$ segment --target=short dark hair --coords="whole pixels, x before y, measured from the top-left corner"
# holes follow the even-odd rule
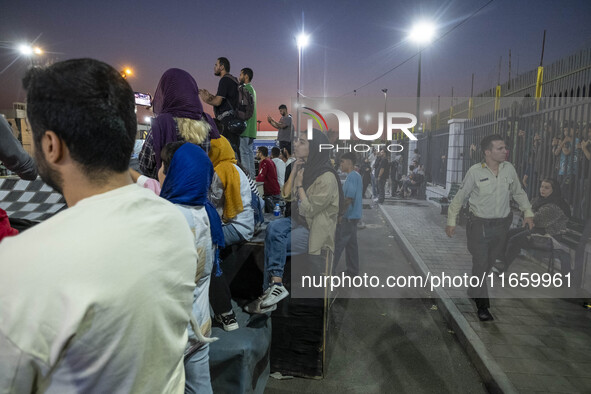
[[[501,136],[497,134],[492,134],[494,135],[485,136],[481,141],[480,145],[482,154],[485,154],[486,149],[487,150],[491,150],[493,146],[493,142],[496,141],[504,141],[504,140]]]
[[[266,157],[268,156],[268,148],[265,146],[259,146],[257,150]]]
[[[357,160],[356,161],[356,156],[354,153],[350,152],[345,152],[340,158],[340,160],[349,160],[351,161],[353,165],[355,165]]]
[[[137,121],[135,112],[134,93],[130,86],[117,70],[105,63],[92,59],[74,59],[56,63],[47,67],[38,67],[30,69],[23,79],[23,86],[27,91],[27,115],[31,125],[35,144],[39,145],[46,131],[51,130],[65,143],[72,157],[90,177],[100,178],[105,171],[122,172],[127,171],[137,132]]]
[[[240,71],[244,74],[248,76],[250,83],[253,79],[253,73],[252,69],[248,68],[244,68]]]
[[[274,158],[279,157],[280,151],[281,150],[277,147],[273,147],[271,150],[271,156]]]
[[[178,149],[186,143],[186,141],[177,141],[166,144],[162,149],[161,152],[161,158],[163,169],[164,174],[167,174],[172,160],[174,155]]]
[[[226,72],[230,73],[230,64],[229,60],[225,57],[220,57],[216,60],[218,60],[219,64],[223,66]]]
[[[278,108],[279,110],[284,109],[288,110],[287,109],[287,106],[285,104],[281,104]]]

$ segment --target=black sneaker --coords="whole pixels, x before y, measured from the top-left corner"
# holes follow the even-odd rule
[[[232,331],[237,329],[240,327],[239,326],[237,322],[236,317],[233,311],[226,315],[219,314],[221,315],[215,315],[215,320],[219,323],[221,323],[224,330],[228,332],[228,331]]]
[[[477,314],[480,321],[490,321],[494,320],[493,316],[492,316],[487,308],[481,308],[483,309],[478,309],[478,310]]]

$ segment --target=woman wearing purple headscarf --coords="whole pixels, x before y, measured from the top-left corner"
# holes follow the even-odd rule
[[[154,112],[157,116],[152,121],[152,127],[147,137],[139,156],[139,166],[142,173],[147,176],[156,179],[161,163],[160,152],[167,143],[178,141],[186,141],[201,146],[206,152],[209,150],[210,140],[219,138],[220,134],[214,121],[208,114],[204,113],[201,101],[199,97],[199,90],[196,82],[190,74],[183,70],[175,68],[171,68],[164,73],[159,82],[154,96],[153,107]]]

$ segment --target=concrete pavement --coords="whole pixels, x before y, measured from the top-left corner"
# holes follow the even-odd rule
[[[552,392],[591,393],[591,311],[585,310],[579,301],[554,298],[513,298],[491,299],[491,312],[496,319],[492,322],[480,322],[476,316],[474,304],[467,298],[464,289],[438,288],[436,292],[438,297],[437,304],[448,322],[452,326],[490,391],[509,393]],[[439,214],[439,208],[425,201],[403,201],[388,198],[380,208],[395,233],[400,244],[419,272],[437,274],[444,273],[458,275],[471,271],[471,255],[467,252],[465,230],[457,226],[455,238],[449,239],[444,233],[446,217]],[[531,260],[518,257],[510,272],[544,272],[546,268]]]
[[[409,289],[405,297],[347,299],[341,295],[335,302],[331,310],[331,328],[329,332],[328,363],[324,380],[314,380],[297,378],[288,380],[276,380],[269,378],[265,393],[377,393],[486,393],[485,388],[477,371],[451,329],[423,289]],[[395,235],[379,210],[368,207],[369,200],[364,200],[363,220],[368,227],[358,232],[361,271],[384,277],[394,272],[403,275],[417,275],[416,271],[394,239]],[[345,261],[344,255],[338,270],[344,269]]]

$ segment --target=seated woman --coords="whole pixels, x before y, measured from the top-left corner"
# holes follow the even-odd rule
[[[175,204],[184,216],[195,236],[195,246],[198,252],[195,280],[196,284],[192,309],[194,319],[193,324],[189,326],[189,340],[185,353],[186,393],[212,393],[209,371],[209,346],[211,330],[211,321],[209,309],[209,293],[210,279],[217,253],[216,248],[223,247],[223,233],[221,227],[221,221],[214,207],[207,198],[213,175],[213,166],[202,148],[182,141],[167,144],[161,151],[162,165],[158,173],[159,185],[153,179],[142,176],[131,170],[132,177],[139,184],[154,191],[162,197]]]
[[[562,198],[560,186],[557,180],[550,178],[546,178],[541,182],[540,191],[540,196],[534,199],[532,203],[532,208],[534,212],[534,223],[535,227],[530,231],[526,228],[518,228],[512,229],[508,232],[506,248],[504,256],[502,260],[502,267],[496,267],[498,271],[506,271],[517,256],[522,248],[526,249],[532,245],[533,241],[531,236],[538,236],[547,235],[552,237],[566,231],[566,225],[570,216],[570,208],[567,202]],[[559,249],[554,251],[560,260],[562,267],[562,272],[566,273],[570,272],[570,255],[564,251]]]
[[[212,163],[215,171],[211,188],[211,200],[218,210],[222,217],[225,246],[231,245],[250,240],[253,236],[255,224],[255,219],[252,204],[252,194],[248,178],[236,163],[235,153],[227,139],[223,136],[211,141],[211,146],[208,155]],[[220,322],[225,331],[231,331],[239,328],[231,303],[231,296],[229,284],[223,274],[212,278],[210,289],[210,298],[216,321]]]
[[[288,292],[282,282],[286,257],[301,254],[319,255],[325,247],[334,252],[335,234],[338,217],[343,201],[341,182],[330,161],[328,150],[320,151],[320,145],[329,143],[328,138],[320,131],[314,130],[312,139],[308,141],[306,133],[302,133],[295,145],[295,154],[297,159],[283,191],[283,197],[292,199],[291,218],[287,217],[271,222],[266,229],[264,267],[263,295],[246,309],[250,312],[265,312],[273,310],[278,302],[287,296]]]
[[[207,152],[209,148],[210,140],[219,138],[220,134],[214,120],[207,114],[203,112],[203,108],[199,96],[199,90],[196,82],[190,74],[181,69],[173,68],[168,70],[162,75],[155,92],[153,103],[153,110],[157,116],[152,120],[151,129],[148,134],[138,157],[140,170],[145,175],[156,180],[158,170],[161,164],[160,152],[167,143],[178,141],[186,141],[199,145]]]

